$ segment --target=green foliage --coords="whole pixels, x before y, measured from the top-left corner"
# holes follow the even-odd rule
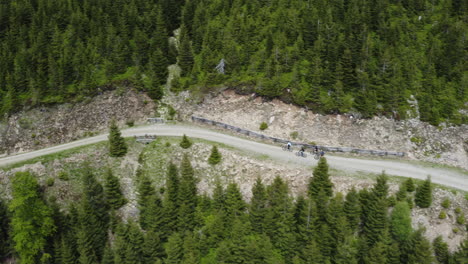
[[[268,128],[268,124],[266,122],[262,122],[260,125],[259,129],[262,130],[262,131],[267,129]]]
[[[464,223],[465,225],[465,217],[464,213],[460,213],[457,217],[456,220],[457,224],[463,225]]]
[[[174,118],[177,113],[175,109],[170,105],[168,105],[168,115],[169,115],[168,119],[170,120],[174,120]]]
[[[461,208],[459,207],[458,206],[455,210],[456,213],[459,214],[461,213]]]
[[[431,206],[432,202],[432,190],[431,181],[429,177],[423,182],[423,184],[418,187],[415,194],[415,204],[422,208],[427,208]]]
[[[121,135],[120,131],[117,125],[116,124],[115,120],[112,120],[109,133],[109,155],[112,157],[120,157],[124,156],[127,152],[127,146],[125,142],[125,140]]]
[[[39,186],[35,177],[30,172],[17,172],[12,180],[12,199],[9,205],[11,213],[11,236],[14,243],[14,249],[18,254],[22,264],[35,263],[42,257],[47,240],[47,237],[53,233],[55,229],[55,225],[51,216],[52,212],[42,200],[39,191]]]
[[[441,206],[447,209],[449,208],[451,203],[450,202],[449,198],[446,198],[442,201]]]
[[[188,155],[184,155],[180,167],[180,187],[178,193],[179,206],[178,221],[179,226],[178,230],[182,231],[191,230],[195,227],[195,212],[197,205],[198,200],[197,193],[197,179],[195,178],[193,169],[189,160]]]
[[[294,140],[297,139],[298,135],[298,132],[296,131],[294,131],[290,133],[290,137]]]
[[[391,232],[393,237],[396,241],[403,242],[407,240],[410,236],[412,232],[411,221],[410,208],[406,202],[398,202],[394,208],[391,215]]]
[[[183,148],[186,149],[190,148],[192,145],[192,143],[185,134],[184,134],[181,141],[179,145]]]
[[[55,179],[53,178],[47,178],[46,182],[47,186],[52,187],[54,185],[55,181]]]
[[[152,98],[160,99],[164,92],[163,86],[167,78],[167,66],[177,62],[189,83],[216,83],[254,86],[257,93],[268,98],[279,98],[289,103],[294,103],[322,113],[360,112],[360,116],[367,117],[377,114],[403,119],[410,108],[407,99],[412,95],[417,98],[421,120],[436,124],[445,121],[460,124],[467,121],[458,111],[467,100],[466,50],[464,44],[464,2],[447,3],[443,1],[377,2],[324,3],[313,1],[273,2],[217,1],[213,2],[170,0],[152,2],[138,0],[116,4],[109,0],[86,3],[74,0],[67,4],[50,5],[42,0],[32,3],[8,2],[2,7],[0,37],[1,52],[0,71],[0,114],[18,111],[22,106],[66,102],[98,94],[105,88],[129,81],[145,89]],[[222,58],[226,60],[225,75],[217,74],[215,68]],[[177,41],[169,43],[168,37],[173,36],[178,28]],[[423,18],[419,19],[420,13],[428,10]],[[438,21],[438,26],[433,28],[433,21]]]
[[[65,171],[60,171],[58,175],[58,178],[63,181],[67,181],[69,180],[69,176],[67,172]]]
[[[134,125],[134,120],[128,120],[127,119],[126,124],[128,127],[133,127]]]
[[[0,243],[0,261],[2,261],[10,255],[11,249],[11,243],[9,231],[10,231],[10,218],[8,213],[8,209],[5,203],[1,198],[0,201],[0,241],[2,241],[2,243]]]
[[[106,173],[105,182],[105,194],[107,202],[109,205],[111,209],[116,210],[120,208],[127,203],[127,201],[123,195],[121,189],[120,183],[118,178],[112,174],[112,172],[109,168]]]
[[[415,186],[414,182],[412,178],[408,178],[405,182],[406,186],[406,190],[409,192],[413,192],[415,190]]]
[[[358,192],[354,189],[350,190],[344,199],[340,192],[331,197],[327,192],[326,184],[320,186],[318,193],[310,198],[299,195],[294,203],[287,182],[278,176],[268,185],[264,185],[259,176],[253,186],[251,202],[246,202],[237,183],[231,181],[225,190],[217,180],[212,196],[198,194],[195,174],[188,157],[184,155],[179,169],[173,164],[168,164],[167,175],[164,185],[159,185],[156,192],[153,182],[144,173],[138,172],[135,181],[141,228],[131,217],[123,222],[115,211],[108,212],[113,206],[114,195],[109,195],[109,190],[121,191],[110,172],[106,173],[104,190],[87,166],[80,170],[83,182],[80,200],[73,202],[70,210],[63,210],[51,199],[48,206],[42,201],[40,189],[34,177],[30,175],[26,181],[13,180],[13,199],[10,207],[22,205],[27,218],[22,219],[21,232],[28,230],[32,231],[24,242],[31,253],[31,238],[43,234],[41,249],[34,251],[32,260],[28,263],[50,262],[71,263],[194,263],[415,263],[465,263],[468,242],[462,243],[459,249],[451,255],[445,242],[439,237],[431,245],[421,230],[412,231],[409,204],[404,200],[396,203],[392,210],[388,210],[388,187],[385,175],[379,176],[372,190],[364,189]],[[10,257],[11,253],[8,242],[19,230],[14,228],[14,217],[18,217],[18,207],[11,211],[11,217],[0,203],[0,257]],[[23,224],[35,222],[35,227]],[[18,189],[26,196],[18,195]],[[460,226],[452,231],[460,232]],[[313,177],[319,176],[317,171]]]
[[[434,239],[433,244],[433,246],[435,254],[436,260],[437,258],[438,263],[444,264],[448,264],[449,262],[450,253],[449,252],[447,243],[444,242],[442,236],[438,236]]]
[[[442,210],[439,215],[438,218],[441,219],[446,219],[447,216],[445,211]]]
[[[82,197],[79,210],[79,219],[80,225],[78,231],[77,238],[78,249],[80,256],[80,261],[87,263],[99,261],[103,258],[103,251],[108,238],[108,234],[107,230],[109,226],[109,206],[107,203],[104,190],[101,184],[96,179],[90,168],[85,168],[82,180],[83,182]]]
[[[313,177],[310,178],[308,188],[308,193],[310,197],[317,198],[320,191],[324,191],[326,196],[331,197],[333,193],[333,185],[329,178],[329,174],[328,170],[329,168],[327,163],[326,158],[321,158],[318,163],[317,167],[315,167],[313,173]]]
[[[222,157],[219,151],[218,150],[217,146],[213,146],[211,153],[208,159],[208,163],[211,165],[215,165],[221,162]]]

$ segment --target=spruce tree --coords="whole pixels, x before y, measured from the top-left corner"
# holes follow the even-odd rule
[[[146,259],[145,263],[156,263],[157,261],[162,259],[165,253],[162,242],[160,238],[160,234],[158,232],[152,231],[148,231],[145,236],[144,253]]]
[[[178,225],[177,221],[179,210],[180,203],[179,202],[179,194],[180,182],[177,168],[173,163],[169,163],[168,170],[166,178],[166,190],[164,194],[163,205],[164,209],[164,213],[167,229],[171,233],[177,230],[177,225]],[[162,235],[167,235],[166,233]]]
[[[391,214],[391,220],[390,225],[391,229],[391,233],[394,239],[399,242],[403,242],[407,240],[410,236],[412,232],[411,220],[410,209],[407,203],[404,201],[396,204]]]
[[[407,199],[407,185],[405,183],[401,183],[403,184],[400,184],[398,192],[396,193],[396,197],[397,201],[403,201]]]
[[[180,44],[179,48],[178,65],[180,66],[181,70],[181,75],[184,77],[190,76],[194,63],[193,53],[192,48],[191,42],[187,33],[185,26],[182,26],[180,30]]]
[[[229,219],[233,222],[234,218],[238,217],[242,215],[246,205],[240,192],[238,185],[235,183],[229,183],[226,189],[225,199],[225,203],[228,220]]]
[[[121,137],[121,134],[115,120],[112,120],[111,123],[109,135],[109,155],[112,157],[120,157],[124,156],[127,152],[127,146],[123,137]]]
[[[109,223],[109,206],[106,201],[103,187],[96,179],[90,168],[86,168],[83,177],[83,195],[79,215],[80,226],[78,236],[78,241],[80,257],[80,261],[84,263],[92,263],[96,261],[100,261],[103,255],[103,252],[107,239]]]
[[[423,263],[432,263],[433,259],[431,247],[430,243],[423,235],[423,230],[420,229],[413,233],[412,237],[411,238],[411,245],[410,250],[408,256],[408,263],[412,264]]]
[[[111,247],[109,243],[107,243],[105,249],[104,248],[104,253],[103,258],[101,264],[115,264],[114,257],[114,252]]]
[[[428,177],[424,182],[424,183],[417,188],[415,195],[415,201],[416,205],[422,208],[427,208],[431,206],[432,202],[432,187],[430,177]]]
[[[356,231],[358,227],[360,222],[361,212],[361,207],[359,201],[359,197],[354,187],[347,193],[345,201],[344,204],[344,211],[348,220],[349,225],[351,229],[352,230]]]
[[[325,158],[321,158],[318,163],[317,167],[315,167],[313,173],[313,177],[309,179],[308,191],[309,197],[316,198],[321,189],[323,190],[328,197],[331,197],[333,193],[333,185],[329,178],[329,174],[328,170],[329,168],[327,162]]]
[[[7,207],[4,201],[0,198],[0,241],[2,241],[2,243],[0,243],[0,262],[8,256],[11,251],[10,246],[10,239],[9,235],[10,225],[10,216],[9,218]]]
[[[169,237],[168,242],[165,247],[166,254],[167,256],[164,263],[171,264],[177,264],[182,263],[184,250],[183,247],[183,241],[182,237],[180,233],[176,232],[177,233],[174,233]]]
[[[405,181],[406,189],[408,192],[413,192],[415,190],[415,186],[414,182],[412,178],[409,178]]]
[[[123,195],[121,189],[119,179],[115,176],[113,174],[111,170],[112,169],[108,169],[106,173],[105,184],[105,193],[107,202],[109,205],[111,209],[116,210],[118,209],[127,203],[127,201]]]
[[[212,165],[215,165],[221,162],[221,155],[218,150],[217,146],[213,146],[211,153],[208,159],[208,163]]]
[[[193,169],[191,165],[187,154],[185,154],[181,163],[180,170],[181,174],[180,181],[180,186],[178,194],[179,196],[179,204],[180,204],[178,217],[179,229],[180,231],[191,230],[195,227],[195,212],[197,205],[197,181],[194,175]]]
[[[129,225],[127,241],[125,249],[125,263],[134,263],[136,264],[141,263],[145,263],[144,248],[144,238],[142,233],[137,225],[131,220],[128,225]]]
[[[184,134],[182,138],[182,140],[179,145],[183,148],[186,149],[190,148],[192,145],[192,143],[185,134]]]
[[[450,254],[448,250],[448,246],[447,243],[445,243],[442,237],[442,236],[439,235],[434,239],[433,244],[434,251],[436,259],[437,259],[438,263],[443,264],[449,264]]]
[[[140,224],[143,229],[147,230],[151,221],[150,220],[150,213],[151,215],[150,208],[152,206],[156,206],[153,204],[157,203],[157,196],[152,182],[146,175],[140,175],[139,182],[137,188],[138,207],[140,211]]]
[[[252,197],[249,208],[249,215],[250,221],[253,231],[261,234],[264,230],[264,219],[266,215],[267,210],[266,208],[267,196],[265,187],[262,182],[260,177],[257,178],[252,189]]]

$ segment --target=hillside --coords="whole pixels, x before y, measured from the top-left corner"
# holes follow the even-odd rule
[[[107,144],[103,143],[37,159],[30,164],[18,165],[6,170],[0,170],[0,191],[4,199],[11,200],[14,174],[19,171],[31,171],[38,180],[43,197],[49,206],[59,206],[61,213],[55,212],[53,216],[58,232],[48,239],[49,243],[58,239],[67,245],[71,240],[62,241],[59,235],[67,220],[58,223],[56,219],[74,219],[74,213],[69,209],[73,204],[78,210],[78,221],[85,212],[82,208],[86,199],[82,191],[86,184],[83,180],[89,170],[96,176],[98,182],[108,187],[106,177],[108,168],[112,168],[112,172],[119,179],[122,193],[128,202],[114,213],[129,225],[118,224],[117,229],[111,229],[111,237],[114,242],[115,258],[130,257],[122,247],[135,242],[129,232],[135,222],[148,232],[153,228],[144,225],[142,215],[142,186],[150,184],[142,180],[147,178],[162,201],[161,210],[167,210],[167,196],[171,189],[167,172],[170,162],[180,166],[180,178],[184,173],[183,156],[188,154],[195,179],[198,196],[194,232],[184,233],[183,238],[184,243],[189,243],[191,237],[195,240],[192,248],[196,253],[195,258],[203,263],[213,258],[215,262],[232,255],[249,260],[255,257],[244,250],[257,246],[266,247],[255,239],[244,246],[247,237],[256,238],[255,223],[248,224],[254,209],[250,203],[259,198],[252,191],[257,177],[261,177],[263,184],[280,192],[289,209],[285,211],[292,214],[289,222],[284,222],[284,228],[299,228],[298,215],[293,214],[301,207],[300,203],[307,203],[310,198],[299,198],[307,195],[313,168],[294,165],[279,165],[275,161],[263,156],[256,156],[244,151],[218,144],[223,161],[217,165],[209,165],[207,161],[213,142],[195,140],[193,145],[188,149],[179,148],[180,138],[161,138],[148,145],[142,145],[131,139],[127,141],[130,152],[123,158],[108,158]],[[415,208],[411,209],[413,240],[432,242],[440,234],[447,243],[451,252],[455,251],[460,243],[467,235],[464,225],[457,224],[458,210],[465,214],[468,210],[468,202],[462,193],[434,187],[432,204],[430,208]],[[349,174],[331,169],[329,173],[335,195],[325,208],[313,208],[312,218],[319,223],[322,210],[327,210],[331,218],[327,218],[327,225],[333,229],[331,220],[337,218],[337,206],[345,206],[350,198],[345,195],[355,188],[362,198],[367,193],[359,190],[366,188],[375,193],[380,187],[374,190],[376,175]],[[280,243],[283,239],[275,233],[267,233],[267,238],[275,256],[266,263],[291,263],[291,258],[296,259],[294,263],[306,263],[308,254],[323,254],[322,249],[299,251],[293,248],[304,248],[302,239],[311,242],[303,231],[293,231],[294,237],[290,237],[297,245],[286,250]],[[213,229],[216,221],[222,221],[213,212],[230,214],[231,199],[241,199],[234,196],[237,191],[242,198],[241,215],[224,218],[225,229]],[[355,244],[349,245],[342,239],[330,244],[332,252],[330,256],[335,264],[341,256],[340,247],[351,246],[352,250],[361,250],[362,245]],[[238,252],[225,253],[223,247],[232,242],[234,234],[227,232],[232,224],[233,230],[242,231],[242,242],[235,242],[243,249]],[[388,197],[394,197],[403,181],[399,179],[389,179],[386,184],[388,189]],[[144,248],[145,243],[153,243],[148,233],[143,241],[137,242],[135,250],[142,250],[144,258],[152,258]],[[171,237],[181,233],[171,233],[159,233],[160,243],[158,247],[171,245]],[[219,187],[225,190],[225,209],[215,209],[219,193]],[[352,235],[342,230],[338,233],[364,242],[365,227],[358,235]],[[167,264],[172,256],[170,249],[162,250],[157,254]],[[54,258],[63,252],[64,248],[54,246],[47,250]],[[70,235],[77,235],[77,244],[83,243],[79,235],[83,227],[78,225]],[[421,227],[425,228],[424,235],[429,241],[419,239],[416,230]],[[384,218],[388,223],[388,231],[392,230],[391,209]],[[71,246],[77,257],[83,254],[80,247],[75,248]],[[392,253],[382,255],[372,255],[368,257],[390,258]],[[440,205],[446,198],[451,202],[446,209]],[[325,231],[311,231],[310,238],[315,237]],[[248,221],[241,227],[236,225],[236,221],[244,219]],[[390,209],[394,206],[395,198],[388,198]],[[438,218],[441,211],[447,212],[447,217],[443,219]],[[213,231],[219,236],[217,242],[212,242]],[[189,255],[185,248],[179,257]],[[273,207],[267,206],[265,210],[274,213]],[[266,256],[251,248],[257,255]],[[208,201],[207,194],[215,200]],[[365,257],[358,254],[352,258]],[[273,199],[269,190],[268,199]],[[414,194],[408,193],[409,198]]]
[[[124,80],[132,82],[156,100],[162,97],[168,73],[167,66],[176,62],[181,69],[181,77],[173,79],[171,86],[173,91],[188,90],[209,91],[211,86],[223,84],[247,92],[255,92],[268,98],[279,98],[324,114],[353,112],[357,116],[368,118],[377,114],[400,119],[415,117],[435,125],[445,121],[457,124],[466,123],[466,109],[468,76],[466,71],[468,58],[466,43],[468,7],[466,1],[324,1],[320,0],[296,1],[192,0],[188,1],[120,0],[81,1],[75,0],[54,4],[45,0],[17,0],[0,4],[0,113],[13,113],[25,107],[66,102],[78,102],[112,87],[113,83]],[[225,62],[224,74],[219,74],[215,68],[223,58]],[[177,40],[167,41],[178,28]]]

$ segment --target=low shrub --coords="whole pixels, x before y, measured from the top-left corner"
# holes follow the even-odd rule
[[[55,181],[55,179],[53,178],[48,178],[46,181],[47,186],[49,186],[50,187],[54,185]]]
[[[259,129],[263,131],[264,130],[268,128],[268,124],[266,122],[262,122],[260,125],[260,128]]]
[[[446,219],[447,216],[445,211],[441,211],[439,215],[439,219]]]
[[[442,204],[441,202],[442,207],[446,208],[446,209],[450,207],[450,200],[447,198],[445,198],[442,202]]]

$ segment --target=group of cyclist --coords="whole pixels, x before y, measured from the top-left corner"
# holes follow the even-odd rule
[[[313,151],[310,153],[318,157],[322,158],[325,154],[324,150],[322,149],[319,153],[319,149],[318,146],[314,146]],[[299,156],[305,157],[305,149],[304,145],[301,145],[301,148],[298,153]],[[287,150],[290,151],[292,150],[292,143],[290,142],[289,141],[286,145]]]

